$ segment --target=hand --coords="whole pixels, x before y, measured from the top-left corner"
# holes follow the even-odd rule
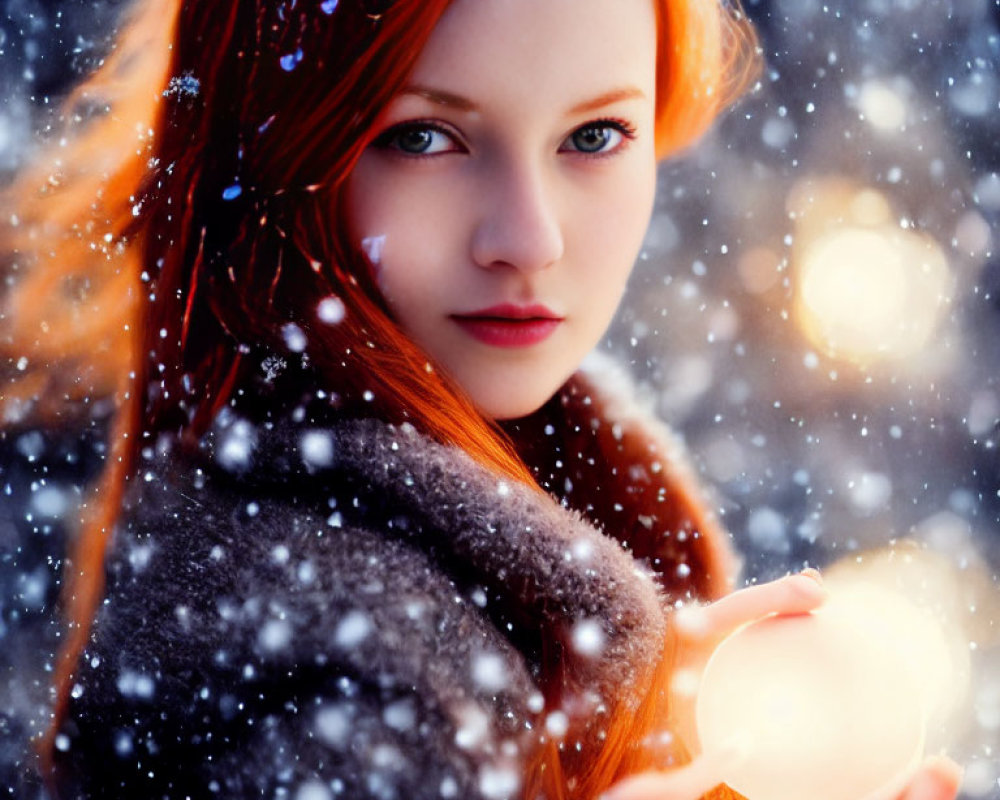
[[[668,728],[690,747],[696,740],[693,712],[698,680],[711,653],[724,638],[743,625],[773,614],[793,615],[807,613],[821,605],[826,596],[818,572],[809,569],[803,573],[737,591],[707,606],[687,606],[676,613],[674,622],[677,640],[677,657]],[[615,785],[605,796],[606,800],[695,800],[720,783],[724,755],[697,755],[691,763],[665,772],[650,772],[632,777]],[[900,800],[925,800],[907,797]]]
[[[695,704],[699,684],[708,659],[723,640],[743,626],[771,615],[800,615],[814,610],[824,602],[826,595],[819,572],[812,569],[771,582],[753,586],[732,593],[707,606],[688,605],[675,613],[676,657],[666,727],[684,743],[688,752],[694,753],[698,751],[695,724]]]
[[[954,762],[949,759],[941,757],[932,757],[924,762],[918,770],[903,793],[899,796],[898,800],[954,800],[958,793],[962,775],[961,768]]]
[[[708,657],[720,641],[742,625],[774,613],[783,614],[807,613],[820,605],[826,597],[817,573],[810,571],[804,575],[790,577],[737,592],[709,606],[683,608],[676,620],[678,643],[678,671],[688,673],[688,680],[681,676],[680,689],[673,697],[675,711],[671,715],[673,730],[687,729],[685,741],[694,743],[693,704],[698,680]],[[727,754],[714,753],[699,755],[689,764],[664,772],[650,772],[631,777],[613,787],[606,795],[607,800],[694,800],[702,798],[721,782],[719,776],[725,772]],[[961,769],[948,758],[929,758],[915,771],[903,793],[888,795],[882,800],[955,800],[961,779]],[[722,786],[708,795],[714,800],[742,797]]]
[[[723,639],[742,626],[772,614],[791,615],[807,613],[817,608],[827,598],[819,572],[812,568],[800,573],[762,584],[752,586],[732,593],[707,606],[687,605],[676,612],[674,622],[678,635],[680,648],[691,650],[708,648],[708,654]]]
[[[695,800],[702,797],[718,784],[716,764],[710,763],[706,757],[700,757],[687,766],[664,773],[647,772],[618,783],[602,800]],[[961,780],[961,768],[948,758],[937,757],[926,760],[896,800],[952,800],[956,798]],[[712,798],[719,799],[740,797],[734,793],[721,790],[712,794]],[[803,794],[809,793],[809,787],[803,787]]]

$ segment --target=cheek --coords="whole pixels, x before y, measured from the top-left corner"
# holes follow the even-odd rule
[[[355,244],[361,247],[373,269],[377,283],[388,301],[410,295],[419,290],[434,275],[428,274],[430,265],[446,264],[454,260],[454,237],[450,235],[455,227],[458,211],[449,200],[453,195],[426,177],[421,180],[399,178],[398,171],[383,169],[361,162],[350,179],[345,195],[348,210],[349,230]]]
[[[595,272],[593,276],[594,282],[608,288],[624,284],[639,253],[649,222],[655,195],[655,163],[651,158],[649,166],[633,169],[616,176],[598,189],[589,193],[589,197],[602,197],[600,205],[591,205],[588,211],[578,214],[576,225],[583,252],[589,254],[587,261]]]

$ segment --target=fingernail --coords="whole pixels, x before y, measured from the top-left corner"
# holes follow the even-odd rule
[[[942,795],[945,790],[939,777],[932,774],[920,773],[912,782],[908,788],[904,796],[908,800],[938,800]]]
[[[923,764],[904,795],[907,800],[939,800],[943,797],[953,797],[958,790],[962,777],[962,769],[954,762],[949,759],[940,757],[932,757]]]
[[[802,578],[807,579],[798,583],[799,590],[806,593],[809,597],[818,596],[825,598],[828,597],[828,591],[821,575],[818,570],[811,568],[806,568],[796,575],[790,576],[793,578]]]
[[[807,577],[813,580],[818,584],[823,585],[823,580],[822,576],[818,570],[811,567],[809,567],[802,570],[799,574],[805,577]]]
[[[958,786],[961,782],[964,774],[964,770],[960,765],[950,758],[946,756],[932,756],[925,761],[929,771],[935,774],[944,781]]]

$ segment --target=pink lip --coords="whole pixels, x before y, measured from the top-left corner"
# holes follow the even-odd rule
[[[490,307],[464,313],[452,314],[451,317],[463,330],[474,338],[488,345],[511,348],[526,347],[540,343],[550,336],[564,319],[543,305],[537,304],[522,306],[511,304],[499,304]]]

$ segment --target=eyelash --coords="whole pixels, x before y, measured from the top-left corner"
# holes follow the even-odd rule
[[[590,129],[613,129],[622,135],[624,140],[611,149],[594,152],[575,150],[561,150],[561,152],[570,152],[591,159],[610,157],[620,152],[630,142],[637,138],[637,131],[636,126],[626,120],[618,118],[602,118],[585,123],[575,128],[563,141],[567,141],[579,132]]]
[[[379,149],[392,152],[401,157],[410,159],[429,158],[442,154],[440,153],[411,153],[394,146],[394,142],[405,133],[410,132],[427,131],[437,133],[447,137],[456,146],[464,149],[457,135],[451,130],[433,121],[416,119],[394,125],[380,134],[373,140],[372,145]],[[450,150],[444,152],[454,152]]]
[[[465,152],[466,148],[455,132],[431,120],[416,119],[394,125],[380,134],[372,141],[372,145],[377,148],[407,159],[420,159],[431,158],[450,152]],[[584,123],[577,127],[564,139],[564,143],[580,132],[589,129],[611,129],[621,134],[624,140],[611,149],[592,152],[574,149],[564,149],[561,144],[559,152],[572,153],[589,159],[606,158],[619,152],[637,137],[636,126],[626,120],[618,118],[601,118]],[[446,136],[456,149],[433,153],[418,153],[405,151],[395,145],[399,137],[408,132],[420,132],[421,130]]]

